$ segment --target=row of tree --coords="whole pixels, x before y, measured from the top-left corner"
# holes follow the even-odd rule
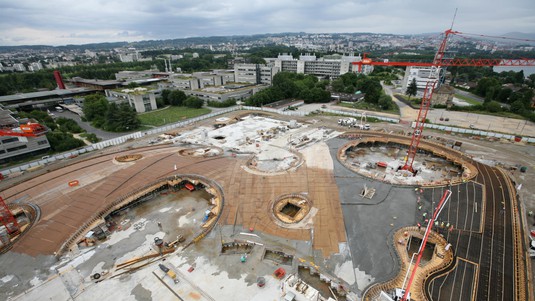
[[[118,132],[131,131],[136,129],[140,126],[140,122],[135,111],[128,103],[124,102],[119,104],[111,103],[102,95],[98,94],[94,94],[85,97],[83,109],[84,118],[92,123],[93,126],[108,131]]]
[[[393,108],[394,104],[391,97],[383,92],[379,79],[361,74],[347,73],[332,81],[331,87],[334,92],[353,94],[359,91],[365,94],[364,99],[365,102],[376,106],[383,110],[389,110]]]
[[[330,92],[326,91],[327,81],[318,81],[317,77],[312,75],[308,75],[286,72],[279,72],[273,77],[272,86],[258,92],[246,100],[246,105],[259,106],[285,99],[299,98],[305,101],[305,103],[325,103],[330,101],[331,97]]]
[[[204,100],[194,96],[187,96],[183,91],[179,90],[173,90],[163,89],[161,95],[162,105],[181,106],[192,108],[201,108],[204,104]]]

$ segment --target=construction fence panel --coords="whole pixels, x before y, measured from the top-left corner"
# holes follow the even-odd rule
[[[443,131],[459,133],[489,137],[493,137],[507,139],[511,140],[516,139],[514,135],[505,134],[493,132],[481,130],[470,129],[447,126],[434,124],[427,124],[423,124],[425,128],[435,129]],[[535,138],[531,137],[522,137],[522,141],[531,142],[535,142]],[[414,128],[416,124],[414,121],[412,124],[412,128]]]
[[[326,109],[321,108],[319,111],[333,114],[350,116],[355,117],[363,117],[363,114],[358,112],[342,111],[338,110]],[[367,114],[366,112],[365,117],[374,118],[383,121],[394,123],[399,123],[400,121],[399,119],[376,115],[372,114]]]

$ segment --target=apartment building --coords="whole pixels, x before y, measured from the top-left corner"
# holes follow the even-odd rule
[[[273,78],[281,69],[277,67],[257,64],[234,64],[234,74],[235,82],[240,83],[262,84],[267,85],[271,85]]]
[[[127,89],[109,90],[105,90],[106,95],[110,101],[118,103],[126,102],[139,113],[147,112],[149,111],[156,110],[157,108],[155,93],[145,88],[137,87],[139,88]]]
[[[318,58],[313,54],[301,54],[298,59],[289,54],[279,54],[277,58],[273,59],[267,59],[268,61],[273,62],[274,67],[281,71],[315,75],[315,76],[327,78],[336,78],[348,72],[354,72],[358,69],[351,63],[360,61],[362,57],[351,55],[334,55]]]
[[[432,82],[434,81],[438,83],[437,77],[440,71],[440,68],[428,67],[415,66],[411,66],[406,68],[405,74],[402,83],[402,89],[406,89],[413,79],[417,80],[416,81],[417,87],[420,90],[424,90],[428,82]],[[437,84],[435,84],[436,89]]]

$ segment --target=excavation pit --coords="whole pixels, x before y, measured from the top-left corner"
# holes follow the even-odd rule
[[[214,157],[223,154],[223,150],[221,148],[210,146],[211,147],[206,147],[192,148],[182,149],[178,151],[179,156],[204,157]]]
[[[125,155],[114,157],[115,161],[122,163],[126,163],[136,161],[142,158],[143,156],[140,154],[128,154],[130,155]]]
[[[455,151],[442,146],[421,142],[412,166],[415,172],[411,172],[403,169],[407,157],[408,145],[411,141],[400,137],[399,139],[391,138],[387,139],[383,138],[370,137],[356,141],[351,141],[338,150],[338,160],[349,169],[362,175],[388,183],[404,185],[419,185],[423,186],[444,185],[460,183],[476,176],[477,172],[475,167]]]
[[[415,253],[417,254],[420,246],[422,242],[422,239],[414,236],[411,236],[407,244],[406,248],[408,253],[408,257],[411,258]],[[420,263],[422,266],[429,262],[432,259],[435,248],[435,244],[427,241],[425,249],[423,251]]]
[[[287,203],[281,210],[280,212],[290,217],[291,218],[295,218],[295,217],[299,212],[301,209],[302,208],[291,203]]]
[[[276,219],[286,224],[292,224],[297,223],[304,219],[310,211],[312,206],[309,200],[305,197],[301,195],[295,194],[290,195],[286,195],[281,197],[274,202],[273,208],[273,212]]]

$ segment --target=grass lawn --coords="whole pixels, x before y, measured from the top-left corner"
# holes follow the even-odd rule
[[[475,100],[471,98],[464,95],[458,94],[456,94],[453,96],[464,101],[472,105],[478,105],[482,104],[482,103]]]
[[[142,125],[157,126],[161,126],[170,123],[172,123],[191,118],[207,114],[211,112],[211,110],[206,108],[196,109],[185,107],[175,107],[171,106],[160,110],[143,113],[138,115]]]

